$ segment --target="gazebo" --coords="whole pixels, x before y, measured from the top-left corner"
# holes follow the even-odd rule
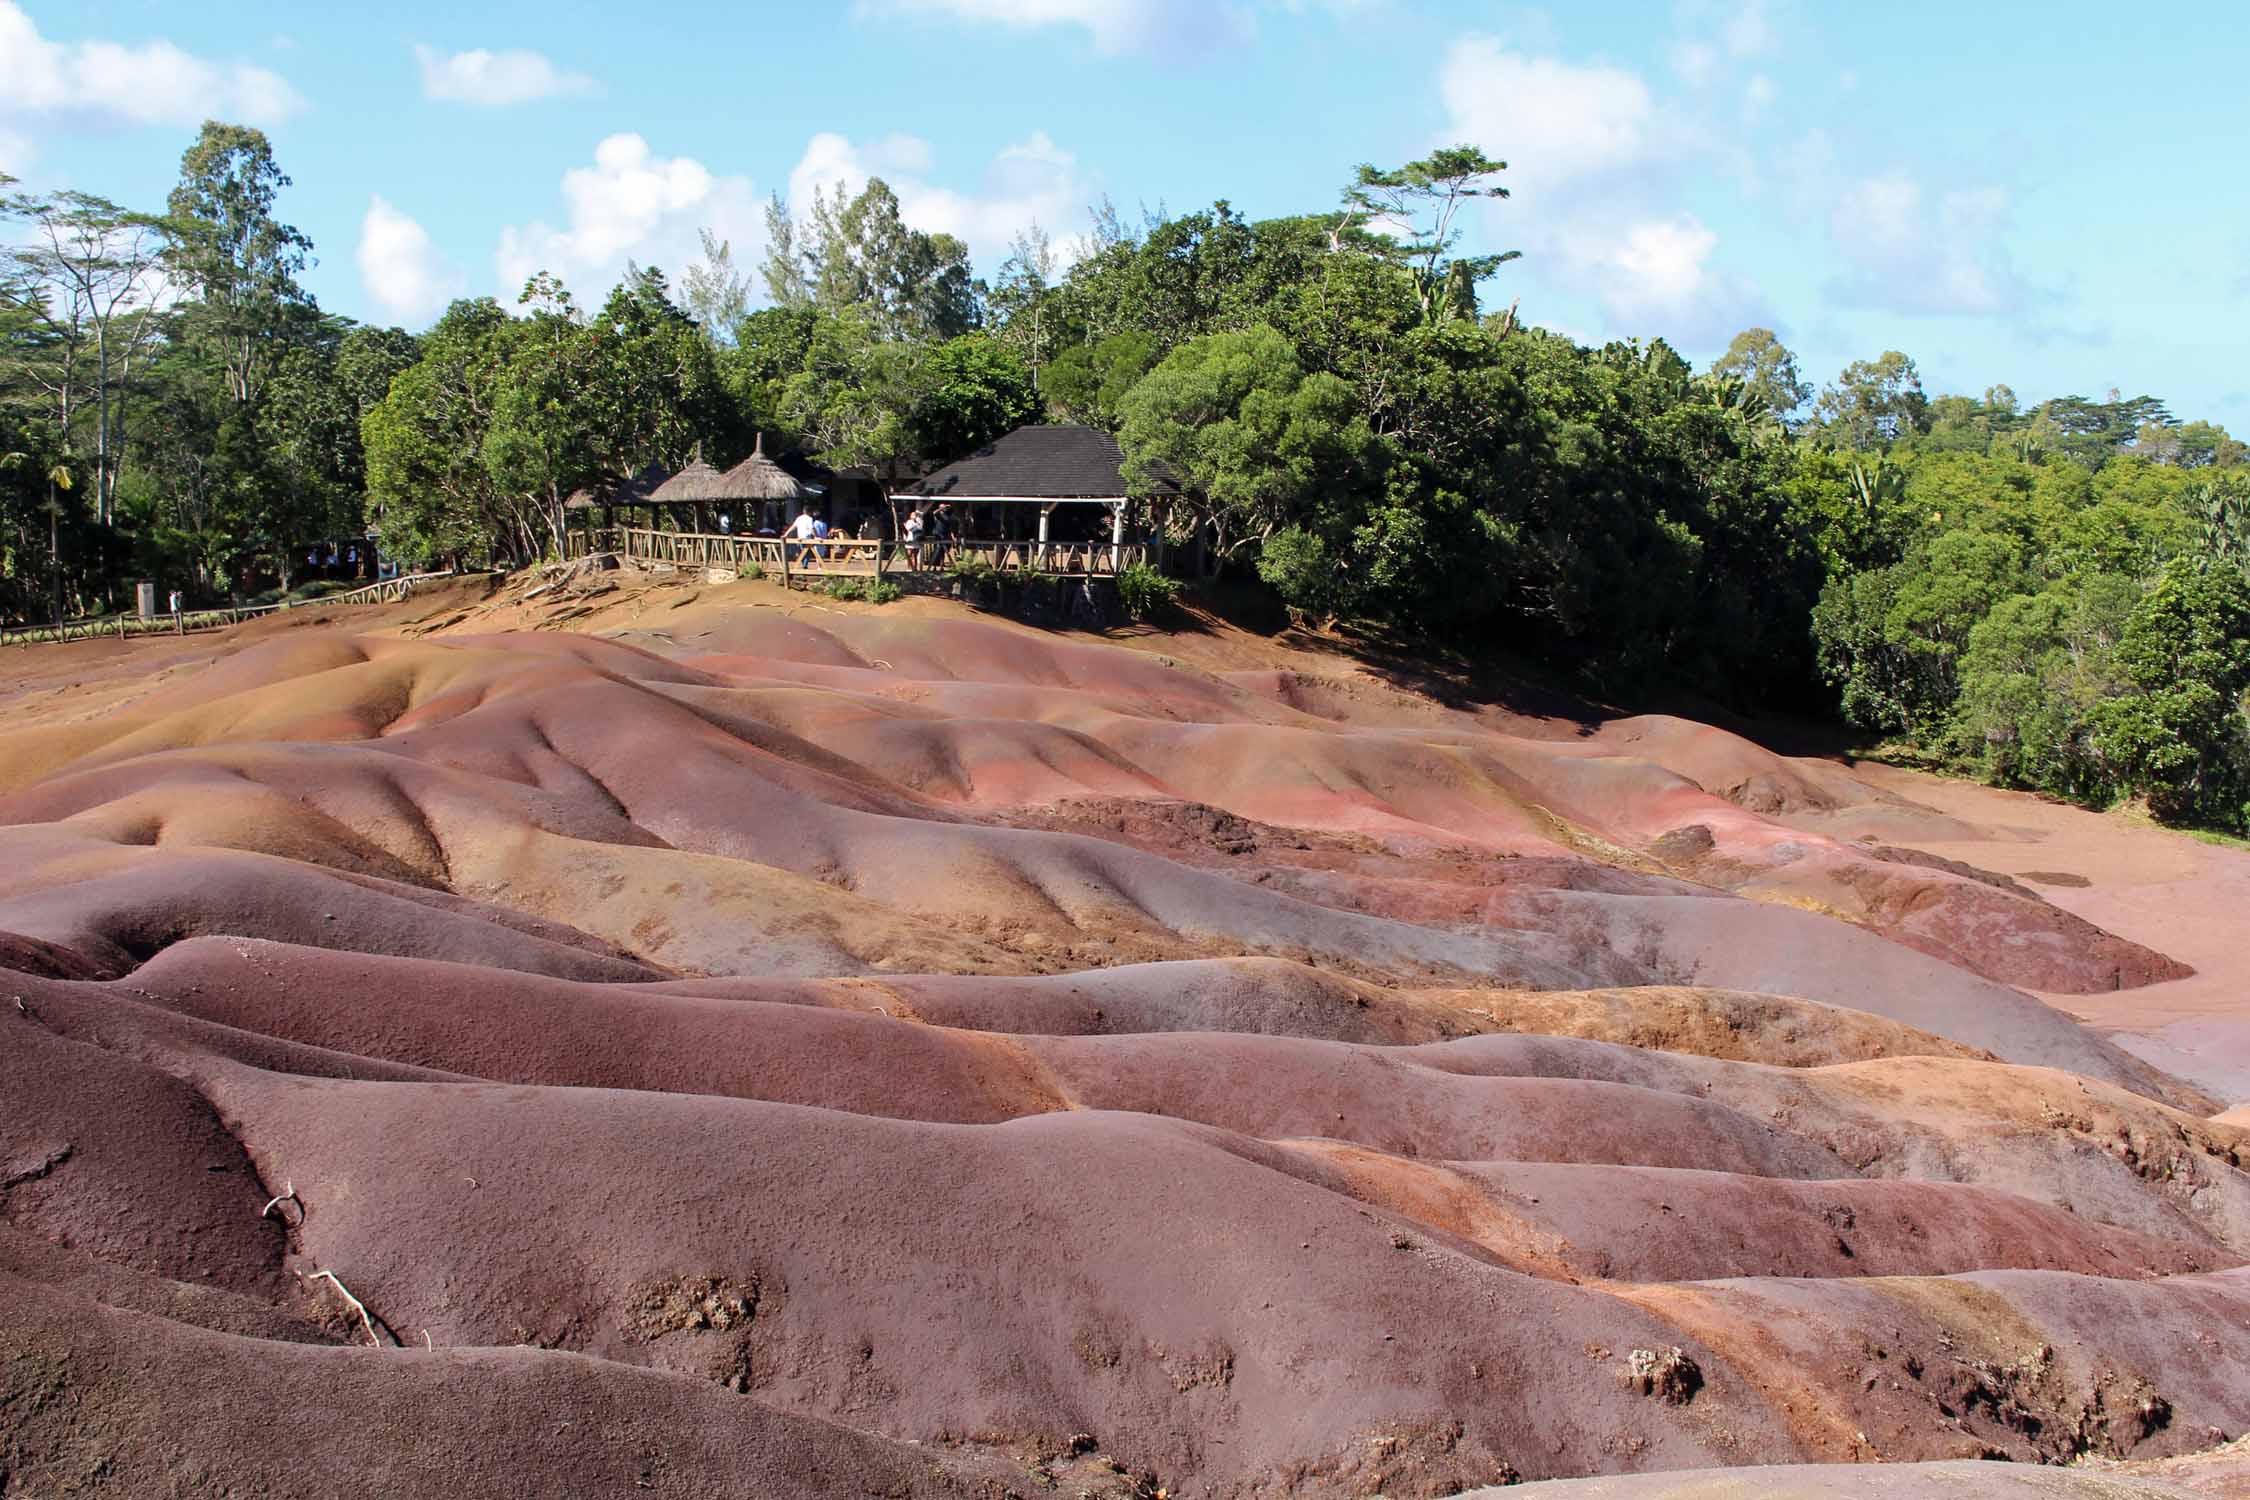
[[[1124,456],[1115,437],[1094,427],[1072,424],[1038,424],[1016,428],[991,444],[905,488],[901,493],[917,502],[946,503],[967,508],[991,506],[1002,531],[1017,508],[1036,507],[1038,542],[1050,541],[1050,519],[1058,505],[1107,506],[1111,545],[1122,545],[1129,497],[1122,471]],[[1177,486],[1162,480],[1154,488],[1159,499],[1178,494]]]
[[[752,517],[774,530],[787,522],[791,508],[821,499],[824,491],[797,478],[763,452],[762,432],[751,455],[732,468],[722,472],[702,460],[700,449],[688,465],[653,491],[645,502],[654,508],[674,511],[680,530],[712,534],[710,514],[715,506],[741,512],[743,532],[755,530]],[[771,518],[776,510],[782,514],[778,523]]]
[[[825,496],[823,488],[799,479],[763,451],[762,431],[757,437],[753,453],[720,477],[720,492],[709,497],[714,501],[728,501],[743,505],[746,530],[753,505],[762,528],[778,532],[789,524],[793,509]]]
[[[618,511],[629,506],[648,504],[653,494],[669,480],[670,476],[659,464],[651,463],[629,479],[614,485],[585,487],[575,492],[564,501],[565,515],[578,514],[589,529],[610,527]],[[600,512],[597,520],[592,512]]]

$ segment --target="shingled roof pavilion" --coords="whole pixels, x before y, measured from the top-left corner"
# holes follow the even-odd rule
[[[1042,424],[1019,427],[987,446],[907,487],[902,493],[915,499],[985,505],[1034,505],[1039,507],[1039,541],[1046,542],[1048,517],[1058,503],[1108,504],[1113,510],[1113,542],[1121,542],[1128,495],[1122,468],[1124,456],[1115,437],[1098,429],[1076,424]],[[1177,493],[1175,486],[1163,482],[1155,486],[1159,495]]]

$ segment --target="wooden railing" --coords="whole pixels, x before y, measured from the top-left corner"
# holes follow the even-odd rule
[[[393,602],[409,597],[416,587],[434,580],[456,576],[448,572],[431,572],[391,578],[350,590],[305,599],[260,606],[235,606],[168,613],[146,617],[128,614],[70,620],[54,624],[32,625],[0,629],[0,646],[160,634],[175,634],[221,628],[293,608],[325,608],[329,606]]]
[[[640,562],[743,570],[753,566],[784,580],[802,575],[821,577],[944,573],[967,559],[979,559],[998,572],[1027,571],[1063,577],[1107,577],[1149,560],[1149,547],[1138,543],[969,541],[959,540],[913,544],[841,539],[818,541],[622,528],[572,532],[566,550],[572,558],[610,551]]]

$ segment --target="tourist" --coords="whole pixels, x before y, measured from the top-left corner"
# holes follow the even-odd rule
[[[911,510],[904,523],[904,539],[911,568],[919,569],[922,565],[921,558],[922,543],[926,530],[926,521],[924,509],[918,505]]]
[[[929,518],[926,534],[934,544],[932,565],[942,567],[945,563],[953,533],[949,502],[940,502]]]
[[[808,543],[815,537],[816,521],[808,507],[801,511],[788,530],[787,536],[797,542]],[[792,560],[804,556],[809,549],[797,548],[786,548],[786,556]]]

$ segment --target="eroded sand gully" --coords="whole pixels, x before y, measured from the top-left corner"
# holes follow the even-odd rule
[[[1029,631],[933,601],[835,609],[762,585],[639,583],[581,601],[462,590],[328,620],[311,610],[227,635],[22,652],[0,700],[0,1492],[831,1495],[1444,1495],[1515,1480],[1626,1475],[1586,1494],[2225,1494],[2250,1468],[2231,1440],[2250,1428],[2250,1017],[2233,925],[2250,905],[2250,859],[2149,828],[1884,769],[1785,758],[1686,719],[1565,719],[1425,697],[1314,645],[1201,629],[1100,640]],[[1996,1456],[2075,1468],[1916,1465]]]

